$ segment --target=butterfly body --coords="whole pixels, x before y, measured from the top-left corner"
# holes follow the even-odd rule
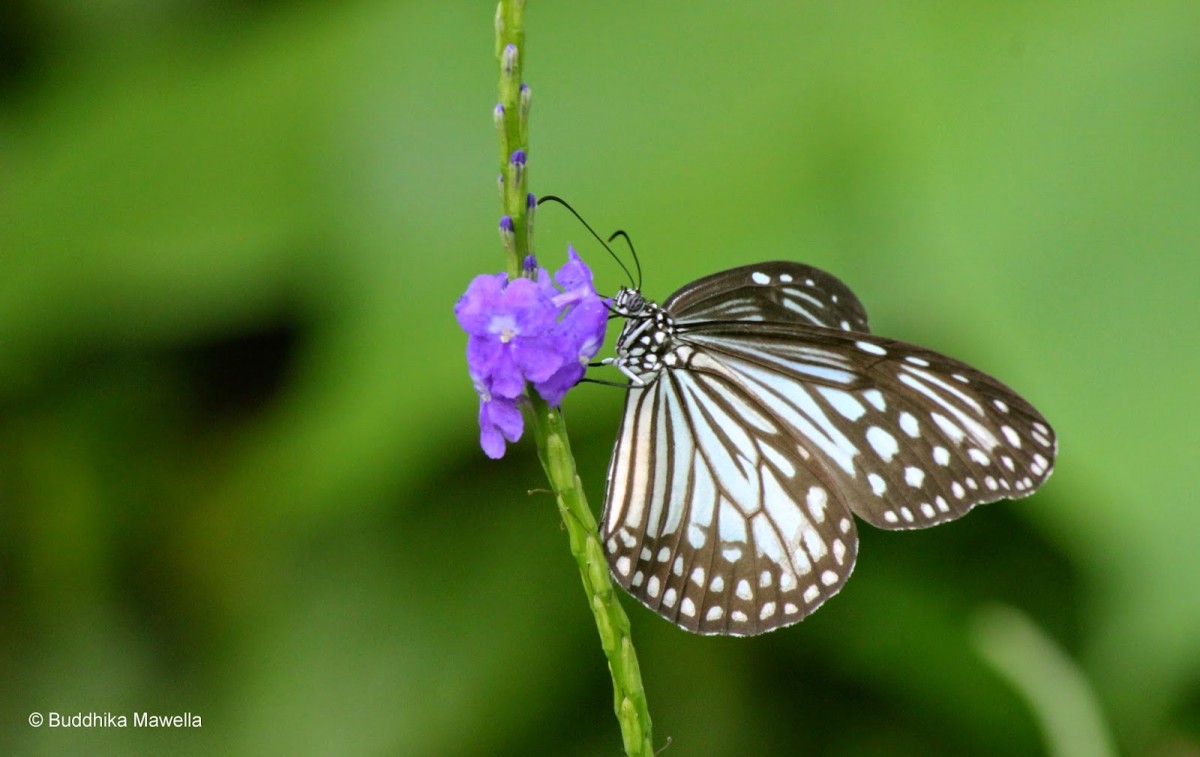
[[[939,353],[870,334],[865,309],[846,286],[829,274],[799,263],[773,262],[731,269],[688,284],[659,306],[634,290],[621,290],[612,311],[626,318],[612,361],[630,380],[625,411],[609,470],[601,537],[616,580],[651,609],[690,632],[751,636],[800,621],[841,588],[852,571],[857,553],[856,516],[885,529],[921,528],[960,517],[977,504],[1030,494],[1048,478],[1056,449],[1054,434],[1040,414],[1012,390],[985,374]]]

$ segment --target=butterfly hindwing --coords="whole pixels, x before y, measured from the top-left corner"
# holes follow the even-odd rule
[[[844,500],[808,465],[788,431],[764,413],[750,410],[754,403],[714,365],[707,370],[675,371],[649,386],[631,388],[610,471],[602,533],[616,579],[645,605],[687,630],[707,634],[752,635],[800,620],[840,589],[852,571],[857,548],[855,525]]]

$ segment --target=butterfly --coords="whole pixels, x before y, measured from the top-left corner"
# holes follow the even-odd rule
[[[1032,494],[1051,474],[1057,449],[1056,435],[1040,413],[1011,389],[989,375],[937,352],[870,334],[865,307],[840,279],[815,268],[793,262],[768,262],[725,270],[684,286],[659,306],[635,288],[622,288],[611,303],[612,312],[626,319],[610,362],[629,378],[624,412],[608,472],[601,534],[610,569],[617,582],[651,610],[686,630],[702,634],[755,635],[799,622],[842,588],[854,568],[858,542],[854,516],[885,530],[922,528],[957,519],[977,505]]]

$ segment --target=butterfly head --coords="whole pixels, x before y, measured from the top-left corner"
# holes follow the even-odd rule
[[[621,287],[612,301],[611,308],[612,312],[622,317],[633,318],[642,315],[651,303],[644,297],[638,289],[625,287]]]

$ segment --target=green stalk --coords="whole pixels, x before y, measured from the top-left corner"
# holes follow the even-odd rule
[[[558,507],[594,618],[613,682],[614,708],[622,733],[625,752],[632,757],[650,757],[654,754],[650,717],[628,619],[613,588],[593,513],[588,505],[573,458],[561,410],[549,407],[530,387],[526,415]],[[500,143],[499,158],[502,212],[513,220],[512,233],[502,232],[509,277],[519,276],[524,258],[532,252],[532,210],[528,202],[526,166],[513,162],[513,154],[528,152],[529,89],[521,86],[524,54],[524,0],[500,0],[496,15],[496,53],[500,69],[499,104],[495,116]]]

